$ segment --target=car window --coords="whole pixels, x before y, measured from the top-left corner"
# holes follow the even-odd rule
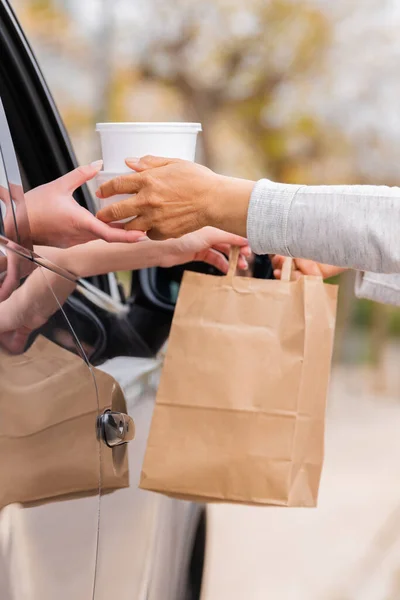
[[[82,599],[92,597],[95,579],[100,511],[100,466],[107,463],[107,456],[102,460],[102,450],[95,426],[102,411],[111,408],[114,380],[99,379],[89,363],[84,350],[68,321],[62,307],[76,286],[75,277],[33,254],[24,195],[17,161],[3,108],[0,101],[0,380],[0,572],[6,580],[2,589],[2,600],[26,597],[25,590],[28,585],[32,598],[75,598],[76,573],[80,572],[80,591]],[[54,314],[58,314],[59,330],[46,337],[43,328]],[[66,350],[65,337],[68,331],[70,348]],[[109,479],[111,488],[116,485],[113,474]],[[45,556],[46,572],[40,570]]]
[[[12,241],[17,243],[28,249],[33,249],[24,194],[17,161],[4,109],[0,98],[0,195],[1,221],[2,229],[0,233]]]

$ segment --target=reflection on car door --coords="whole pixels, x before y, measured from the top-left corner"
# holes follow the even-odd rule
[[[22,187],[4,112],[0,107],[0,182],[2,216],[0,222],[0,574],[1,600],[47,600],[58,598],[85,600],[93,595],[96,565],[99,518],[100,465],[102,454],[95,426],[101,409],[111,409],[112,396],[122,394],[111,377],[99,382],[87,362],[78,340],[71,330],[76,352],[72,353],[35,333],[55,311],[59,310],[75,286],[74,278],[56,267],[48,269],[38,265],[33,254]],[[79,506],[82,516],[78,528],[72,518],[62,540],[58,534],[62,505],[78,497],[83,499]],[[110,463],[111,473],[108,482],[111,488],[120,486],[120,477],[116,476]],[[40,555],[47,553],[46,570],[41,569]]]

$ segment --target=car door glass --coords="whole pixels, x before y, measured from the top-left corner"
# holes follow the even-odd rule
[[[0,578],[2,600],[15,600],[25,598],[32,600],[86,600],[94,595],[100,511],[100,467],[103,450],[97,435],[100,396],[103,411],[111,408],[111,402],[116,386],[112,378],[105,379],[96,376],[76,335],[69,324],[62,307],[76,286],[75,277],[33,253],[23,192],[11,139],[4,126],[4,113],[0,110],[0,182],[2,191],[0,245]],[[55,313],[63,326],[50,332],[44,328]],[[112,479],[108,479],[110,490],[119,484]]]
[[[95,576],[99,514],[100,466],[100,445],[96,435],[96,422],[99,410],[96,381],[72,329],[70,339],[74,341],[74,353],[62,347],[64,339],[59,340],[60,345],[42,336],[40,329],[55,311],[62,313],[61,306],[74,287],[74,283],[53,272],[32,264],[27,258],[16,254],[11,248],[0,244],[1,253],[13,269],[16,258],[19,273],[28,272],[21,285],[0,303],[0,457],[0,540],[13,598],[24,598],[21,586],[29,586],[33,598],[88,598],[92,596]]]
[[[28,249],[33,249],[27,211],[22,184],[17,160],[7,120],[1,99],[0,97],[0,211],[1,215],[0,224],[0,233],[9,239],[19,244]]]

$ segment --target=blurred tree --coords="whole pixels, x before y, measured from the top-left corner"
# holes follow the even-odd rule
[[[94,70],[97,79],[96,86],[95,103],[93,110],[94,122],[103,122],[108,120],[109,110],[113,100],[113,78],[114,66],[113,57],[116,38],[115,21],[115,7],[114,3],[107,0],[100,0],[99,5],[99,20],[95,37],[96,51],[94,54]]]
[[[17,0],[18,9],[18,15],[23,23],[29,23],[29,32],[31,36],[40,38],[43,44],[54,51],[71,53],[73,55],[81,51],[80,44],[75,45],[71,43],[71,32],[73,29],[73,21],[65,7],[54,0]],[[62,30],[63,35],[59,35]]]
[[[143,78],[157,82],[168,88],[173,87],[182,97],[189,117],[201,121],[204,127],[203,142],[204,162],[214,168],[218,162],[210,133],[218,120],[230,123],[241,130],[245,138],[258,154],[261,171],[271,177],[288,181],[312,178],[318,160],[334,155],[334,148],[340,148],[342,158],[346,153],[345,139],[336,131],[326,131],[315,115],[302,109],[301,97],[307,92],[306,82],[323,68],[325,51],[330,47],[330,25],[327,16],[308,2],[293,3],[289,0],[251,0],[247,2],[217,0],[200,3],[184,0],[168,3],[159,0],[153,0],[151,13],[153,17],[139,61],[139,69]]]

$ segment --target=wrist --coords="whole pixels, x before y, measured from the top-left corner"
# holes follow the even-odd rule
[[[35,216],[35,212],[34,208],[35,204],[33,196],[34,194],[34,190],[30,190],[24,194],[25,199],[26,209],[28,215],[30,230],[33,242],[36,245],[42,245],[42,242],[40,234],[37,230],[37,224]]]
[[[34,250],[40,257],[45,259],[57,266],[67,271],[77,277],[85,276],[85,266],[84,255],[76,257],[74,246],[73,248],[63,249],[50,246],[42,246],[34,244]]]
[[[220,229],[246,237],[247,233],[247,216],[251,195],[255,182],[248,180],[223,176],[218,176],[218,182],[213,195],[209,202],[207,218],[208,224]]]
[[[41,245],[45,246],[51,244],[43,231],[43,225],[44,215],[40,213],[40,204],[39,199],[37,196],[37,190],[41,188],[35,188],[25,193],[25,201],[29,222],[30,230],[33,242],[36,245]]]
[[[160,242],[154,242],[159,244],[159,251],[157,265],[163,268],[169,268],[178,264],[179,246],[181,238],[174,239],[170,239]]]

